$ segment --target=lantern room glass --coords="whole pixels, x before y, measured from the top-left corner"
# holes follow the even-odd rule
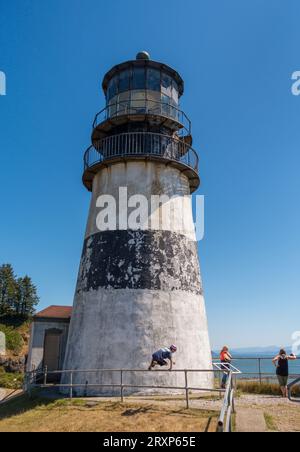
[[[119,116],[125,114],[153,114],[165,116],[178,120],[178,114],[179,90],[176,81],[165,71],[150,67],[140,67],[132,66],[118,73],[109,81],[106,95],[107,99],[107,117]]]

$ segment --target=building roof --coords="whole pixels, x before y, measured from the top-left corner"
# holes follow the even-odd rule
[[[52,305],[39,312],[34,315],[34,319],[42,319],[40,318],[47,319],[54,319],[52,318],[59,319],[64,319],[69,320],[71,317],[72,311],[72,307],[70,306],[64,306]]]

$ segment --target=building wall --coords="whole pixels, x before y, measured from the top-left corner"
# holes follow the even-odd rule
[[[58,321],[54,321],[34,320],[31,327],[31,333],[29,351],[27,366],[27,371],[31,371],[34,367],[35,369],[43,367],[44,345],[45,337],[47,330],[56,329],[62,331],[61,341],[60,360],[60,369],[56,369],[58,370],[62,369],[63,364],[65,355],[68,334],[69,328],[69,322]]]

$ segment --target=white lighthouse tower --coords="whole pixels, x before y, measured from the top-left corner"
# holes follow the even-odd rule
[[[92,195],[69,333],[64,369],[147,369],[153,352],[162,346],[176,345],[178,349],[175,359],[177,369],[212,369],[211,354],[195,234],[192,224],[192,208],[190,196],[199,186],[198,155],[192,148],[191,123],[179,107],[179,100],[184,90],[183,80],[177,72],[165,64],[153,61],[146,52],[140,52],[136,59],[115,66],[105,76],[102,84],[106,99],[106,106],[96,117],[93,125],[92,146],[85,152],[83,182]],[[112,372],[98,372],[91,373],[79,372],[73,374],[73,383],[80,385],[76,393],[116,394],[120,389],[93,387],[83,388],[86,381],[90,385],[119,383],[119,375]],[[126,384],[180,386],[184,383],[182,373],[153,372],[126,372],[124,379]],[[211,387],[213,378],[211,373],[190,374],[189,385]],[[107,222],[107,229],[98,226],[104,208],[106,213],[116,213],[116,218]],[[141,199],[148,202],[148,210],[141,206]],[[131,213],[137,222],[129,219]]]

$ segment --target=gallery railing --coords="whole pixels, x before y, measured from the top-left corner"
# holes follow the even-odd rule
[[[133,132],[109,136],[100,140],[95,144],[88,148],[84,155],[84,168],[85,170],[108,159],[132,157],[152,157],[161,158],[165,160],[177,162],[189,167],[198,173],[198,156],[195,150],[182,140],[176,137],[156,133],[144,132]]]
[[[110,119],[125,116],[151,115],[156,116],[161,116],[165,118],[173,120],[180,124],[181,127],[184,134],[191,135],[191,121],[184,112],[177,107],[164,102],[147,99],[131,99],[110,104],[101,110],[95,117],[93,124],[93,128],[95,128],[104,122]]]

